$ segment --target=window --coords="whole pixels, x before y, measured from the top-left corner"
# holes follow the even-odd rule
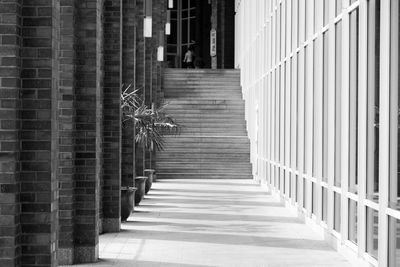
[[[358,7],[350,15],[350,53],[349,80],[350,78],[349,91],[350,104],[349,106],[350,110],[349,141],[349,191],[353,193],[358,193],[358,172],[357,168],[358,156],[358,57],[359,53],[358,40]]]
[[[390,154],[390,160],[391,164],[390,171],[390,195],[389,199],[391,208],[398,210],[400,210],[400,132],[399,128],[400,122],[400,96],[399,92],[400,84],[398,76],[399,71],[400,57],[399,53],[400,37],[399,31],[400,27],[399,23],[400,15],[399,16],[400,6],[398,1],[391,1],[391,57],[391,63],[390,70],[391,68],[390,109],[390,147],[392,150]]]
[[[379,215],[377,211],[373,209],[367,207],[367,213],[366,211],[367,221],[367,227],[366,231],[367,235],[367,252],[371,255],[377,259],[378,257],[378,221]]]
[[[389,239],[389,267],[396,267],[400,265],[400,240],[399,235],[400,237],[400,220],[396,219],[392,217],[389,217],[389,231],[388,235]]]
[[[349,222],[348,229],[348,239],[352,242],[356,244],[357,244],[357,225],[358,217],[357,210],[358,204],[357,202],[350,199],[348,200],[349,204],[348,217],[349,219],[348,224]]]
[[[322,94],[323,102],[322,109],[323,107],[322,113],[323,113],[322,117],[323,121],[322,148],[323,151],[322,156],[322,181],[327,182],[328,174],[328,118],[328,108],[329,104],[328,103],[329,99],[328,98],[329,82],[328,77],[329,79],[329,60],[328,62],[329,56],[329,36],[327,31],[323,35],[323,85]]]
[[[380,0],[369,0],[368,3],[368,89],[367,134],[367,198],[377,202],[379,199],[379,96],[380,92],[379,83],[379,68],[380,60],[379,56],[380,42],[379,43],[380,35]]]
[[[335,231],[340,232],[341,230],[341,195],[335,192],[334,193],[334,227],[333,227]]]
[[[341,114],[341,101],[342,79],[342,21],[339,21],[335,26],[335,168],[334,185],[340,187],[341,185]]]
[[[327,222],[328,212],[328,191],[326,187],[322,187],[322,220],[323,222]]]
[[[337,16],[342,13],[342,0],[335,0],[335,4],[336,10],[335,15]]]
[[[324,26],[328,24],[329,22],[329,4],[331,0],[324,0],[323,3],[323,7],[324,11],[323,16],[323,24]]]

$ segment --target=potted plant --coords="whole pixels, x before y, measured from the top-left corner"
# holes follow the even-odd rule
[[[145,169],[144,172],[146,177],[148,177],[148,179],[146,181],[145,190],[145,194],[147,194],[151,188],[152,187],[152,183],[155,182],[154,176],[155,172],[155,170],[154,169]]]
[[[121,106],[124,122],[129,121],[133,121],[134,127],[134,134],[135,144],[142,147],[143,151],[150,151],[151,153],[156,150],[164,150],[164,140],[163,136],[166,134],[177,133],[179,132],[179,127],[175,121],[170,116],[166,115],[164,111],[166,106],[165,104],[156,106],[154,103],[151,108],[147,107],[140,98],[138,93],[141,89],[137,89],[130,92],[130,85],[121,93]],[[135,201],[136,199],[136,205],[142,200],[146,190],[146,184],[143,189],[141,184],[147,180],[147,193],[150,189],[152,180],[144,179],[144,176],[135,177],[135,186],[137,187]],[[145,152],[142,161],[143,159],[143,168],[145,171]]]
[[[134,208],[135,202],[134,198],[135,196],[136,189],[135,187],[123,186],[125,187],[121,187],[121,221],[126,221],[132,212]]]

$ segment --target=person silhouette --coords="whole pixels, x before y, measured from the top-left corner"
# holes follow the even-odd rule
[[[186,53],[185,52],[184,63],[186,64],[186,68],[194,68],[194,59],[195,55],[193,51],[193,49],[190,45],[189,47]]]

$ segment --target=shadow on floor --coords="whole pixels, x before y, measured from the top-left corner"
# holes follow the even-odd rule
[[[149,195],[144,198],[149,201],[146,203],[151,203],[151,201],[161,202],[159,201],[165,202],[169,204],[184,204],[190,202],[190,204],[195,204],[218,205],[242,206],[243,206],[276,207],[284,207],[284,203],[280,202],[255,201],[237,200],[233,200],[227,201],[223,200],[219,200],[215,198],[211,199],[197,198],[190,197],[189,199],[181,198],[160,198],[154,197],[157,195]]]
[[[151,261],[133,260],[112,259],[108,258],[102,258],[94,265],[97,266],[107,266],[128,267],[214,267],[216,266],[204,265],[198,265],[178,263],[162,262]],[[79,265],[73,265],[76,266],[81,266]]]
[[[259,190],[255,191],[249,190],[223,190],[203,189],[205,190],[199,189],[176,189],[172,188],[170,189],[165,188],[161,189],[155,189],[157,190],[152,189],[153,191],[166,192],[181,192],[186,193],[189,195],[191,193],[197,193],[218,194],[222,194],[237,195],[235,194],[251,196],[253,197],[258,196],[258,197],[271,195],[271,193],[267,192],[260,192]]]
[[[125,229],[126,238],[148,240],[153,240],[174,241],[181,242],[204,243],[227,245],[235,245],[259,247],[275,247],[308,250],[315,250],[330,251],[332,250],[326,242],[322,240],[299,239],[291,238],[270,237],[250,236],[229,234],[211,233],[196,233],[172,231],[164,231],[156,230],[158,231],[142,230]]]
[[[208,213],[199,213],[177,212],[161,211],[157,211],[157,218],[184,219],[190,220],[209,221],[220,221],[224,222],[229,221],[257,222],[262,223],[274,222],[289,223],[303,224],[304,222],[302,219],[295,217],[266,216],[258,215],[249,215],[243,214],[243,215]],[[135,220],[135,213],[138,212],[142,218],[146,217],[153,218],[154,216],[153,212],[144,211],[138,210],[128,219],[130,221]]]
[[[213,181],[206,183],[201,181],[175,180],[174,181],[170,180],[157,180],[157,182],[168,184],[184,184],[203,185],[210,184],[230,186],[241,186],[239,187],[249,186],[259,188],[259,184],[255,183],[248,183],[229,181],[231,182],[222,182],[225,180]]]

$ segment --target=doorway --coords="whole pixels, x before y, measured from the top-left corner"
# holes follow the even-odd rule
[[[171,33],[167,39],[167,57],[168,67],[175,68],[182,68],[184,56],[189,47],[189,46],[193,46],[196,57],[195,62],[197,62],[200,67],[208,67],[209,57],[209,32],[211,28],[211,24],[210,20],[211,10],[210,4],[206,1],[202,0],[174,0],[174,4],[172,9],[170,9],[171,17]]]

